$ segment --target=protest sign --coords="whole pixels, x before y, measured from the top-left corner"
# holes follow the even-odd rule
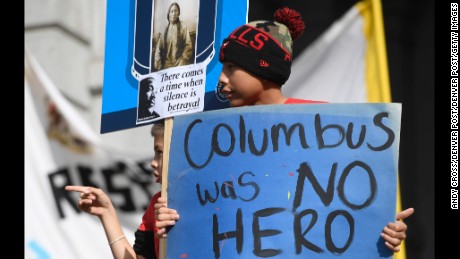
[[[392,258],[392,252],[386,248],[380,234],[384,226],[395,218],[396,189],[401,109],[400,104],[373,103],[369,104],[334,104],[266,105],[236,108],[192,114],[175,117],[169,156],[168,179],[168,206],[177,210],[181,217],[168,233],[166,258],[328,258],[332,256],[343,258]]]
[[[103,91],[102,100],[101,133],[105,133],[144,125],[160,119],[188,113],[219,109],[228,107],[228,101],[220,98],[216,92],[216,87],[221,68],[217,55],[222,41],[236,27],[247,22],[248,0],[205,0],[142,0],[114,1],[108,0],[107,5],[106,36]],[[169,45],[170,49],[175,49],[176,55],[165,53],[163,46],[168,43],[168,28],[172,27],[169,23],[172,18],[173,7],[181,24],[174,31],[179,32],[175,46]],[[158,92],[166,83],[173,85],[184,84],[179,87],[171,87],[168,91]],[[150,78],[155,80],[150,91],[147,83],[143,86],[142,81]],[[177,74],[181,76],[161,81],[163,77]],[[192,84],[193,88],[186,89],[185,82]],[[162,93],[167,95],[159,99]],[[177,54],[183,50],[182,55]]]

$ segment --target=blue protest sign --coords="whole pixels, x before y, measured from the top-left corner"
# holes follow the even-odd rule
[[[173,0],[139,0],[117,1],[108,0],[107,4],[106,39],[101,124],[101,133],[111,132],[144,125],[159,119],[189,113],[228,107],[228,101],[219,99],[216,93],[216,86],[221,68],[217,53],[224,38],[236,27],[247,22],[248,0]],[[169,28],[173,28],[171,19],[178,19],[177,28],[171,31],[178,32],[174,53],[167,52],[168,36]],[[140,91],[142,81],[151,81],[151,87],[146,83],[144,89]]]
[[[166,258],[331,258],[392,258],[392,252],[386,248],[380,234],[384,226],[395,218],[396,189],[401,109],[401,104],[375,104],[331,104],[265,105],[218,110],[179,116],[174,119],[168,170],[168,206],[177,210],[182,217],[168,233]]]

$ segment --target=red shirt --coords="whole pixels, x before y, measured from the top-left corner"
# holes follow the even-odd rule
[[[157,201],[160,196],[161,196],[161,192],[157,192],[152,198],[142,218],[142,221],[138,228],[136,232],[136,240],[138,235],[144,235],[143,240],[139,242],[135,242],[134,250],[141,255],[146,256],[142,251],[149,251],[148,254],[151,254],[153,249],[155,252],[156,258],[159,258],[159,239],[155,237],[155,221],[156,223],[155,214],[155,210],[154,205]],[[152,240],[145,238],[145,235],[153,236],[153,244],[148,242],[142,242],[145,240]]]

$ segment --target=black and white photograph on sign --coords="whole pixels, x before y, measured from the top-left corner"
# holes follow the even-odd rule
[[[138,111],[137,121],[140,122],[154,119],[161,116],[157,111],[156,102],[156,94],[159,92],[155,89],[154,85],[155,79],[152,77],[146,77],[139,82]]]
[[[155,0],[153,22],[151,61],[151,72],[154,72],[169,68],[187,65],[195,63],[195,52],[197,28],[197,21],[198,5],[197,0],[169,1],[159,0]]]

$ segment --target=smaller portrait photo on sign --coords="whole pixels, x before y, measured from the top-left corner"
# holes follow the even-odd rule
[[[156,95],[158,91],[154,86],[155,81],[154,77],[146,77],[139,82],[139,89],[137,117],[137,122],[143,122],[150,121],[155,118],[160,117],[156,104]]]
[[[163,1],[155,0],[153,24],[151,60],[151,72],[154,72],[169,68],[187,65],[195,63],[195,52],[197,29],[197,21],[198,5],[197,0],[191,1]]]

